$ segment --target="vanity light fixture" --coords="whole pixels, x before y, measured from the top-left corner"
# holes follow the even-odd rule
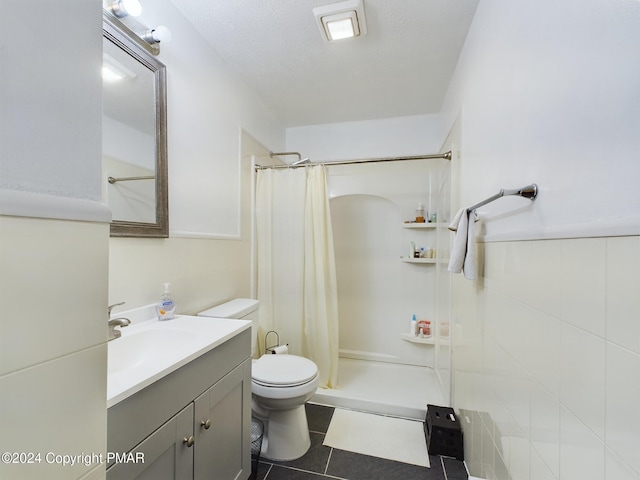
[[[151,44],[161,43],[167,43],[171,40],[172,36],[170,30],[166,27],[161,25],[151,29],[147,30],[142,36],[143,40]]]
[[[164,26],[158,26],[154,28],[149,28],[133,16],[141,15],[142,8],[138,0],[104,0],[103,9],[103,21],[111,25],[129,37],[146,51],[155,56],[160,53],[160,43],[168,43],[172,37],[170,30]]]
[[[111,11],[116,17],[121,18],[128,16],[137,17],[141,15],[142,11],[142,7],[139,0],[111,0],[109,7]]]
[[[366,22],[364,12],[363,0],[348,0],[342,2],[314,8],[313,12],[324,39],[327,41],[331,41],[365,35],[367,33]]]

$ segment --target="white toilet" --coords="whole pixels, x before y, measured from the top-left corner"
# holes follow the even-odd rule
[[[304,405],[314,394],[318,386],[318,372],[316,364],[310,360],[296,355],[280,354],[265,354],[252,362],[252,407],[254,414],[265,422],[265,434],[263,440],[262,455],[268,459],[286,461],[298,458],[305,454],[310,446],[310,440],[305,409]],[[252,356],[256,357],[257,349],[258,315],[259,301],[239,298],[217,306],[198,314],[198,316],[252,320]]]

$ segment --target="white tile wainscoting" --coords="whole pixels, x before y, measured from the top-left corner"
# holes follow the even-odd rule
[[[484,260],[483,275],[476,285],[457,276],[454,280],[454,320],[460,333],[454,340],[454,402],[462,417],[465,430],[465,456],[471,474],[490,479],[516,478],[533,479],[637,479],[640,473],[640,272],[640,236],[510,242],[478,243],[479,253]]]

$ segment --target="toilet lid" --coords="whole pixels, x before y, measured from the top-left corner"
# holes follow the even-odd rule
[[[260,384],[268,386],[292,386],[305,384],[315,378],[318,372],[316,364],[310,360],[300,356],[285,354],[265,354],[252,364],[252,380]]]

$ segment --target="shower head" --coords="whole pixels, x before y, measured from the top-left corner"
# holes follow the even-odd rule
[[[299,152],[270,152],[270,157],[272,158],[275,156],[277,156],[294,155],[298,157],[298,160],[290,164],[287,165],[289,166],[296,166],[307,163],[311,163],[310,159],[308,158],[304,158],[304,160]]]
[[[303,158],[305,159],[300,159],[292,163],[291,162],[291,166],[297,166],[306,163],[311,163],[310,159],[308,158]]]

